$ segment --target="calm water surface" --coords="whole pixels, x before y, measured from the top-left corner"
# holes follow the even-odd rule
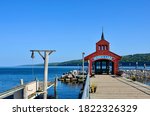
[[[25,84],[31,81],[35,80],[36,77],[38,80],[43,80],[44,68],[39,66],[29,67],[29,66],[27,67],[18,67],[4,68],[0,68],[0,92],[3,92],[12,88],[13,87],[20,85],[20,79],[23,79]],[[57,98],[62,99],[77,99],[79,97],[79,93],[82,86],[81,84],[70,84],[58,82],[57,91]],[[58,67],[49,67],[49,71],[48,78],[49,81],[54,81],[55,77],[60,77],[63,73],[68,72],[72,70],[78,70],[82,67],[60,67],[56,66]],[[48,92],[50,96],[54,94],[53,89],[54,88],[52,88],[48,90]]]
[[[25,84],[31,81],[35,80],[36,77],[39,80],[43,80],[43,76],[44,68],[40,66],[36,66],[32,67],[28,66],[24,66],[22,67],[8,67],[10,68],[4,67],[0,67],[0,92],[3,92],[12,88],[16,86],[20,85],[20,79],[23,79]],[[82,86],[81,84],[77,84],[65,83],[58,82],[57,91],[57,98],[62,99],[76,99],[79,97],[79,93]],[[64,73],[74,70],[78,70],[82,68],[81,67],[77,67],[61,66],[63,67],[58,66],[56,67],[49,67],[49,71],[48,78],[49,81],[54,81],[55,77],[59,77]],[[48,94],[51,96],[53,96],[54,95],[53,88],[51,88],[48,90]],[[120,67],[120,69],[126,70],[135,69],[135,67]],[[143,69],[143,67],[138,67],[139,69]],[[150,82],[145,83],[149,85],[150,85]],[[148,70],[150,70],[150,67],[147,67]]]

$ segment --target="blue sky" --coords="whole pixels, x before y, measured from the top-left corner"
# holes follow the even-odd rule
[[[105,39],[109,41],[111,45],[111,51],[116,53],[120,55],[125,55],[139,53],[150,53],[150,0],[1,0],[0,3],[0,60],[0,66],[13,66],[25,64],[29,64],[34,63],[34,64],[43,62],[39,55],[37,53],[33,62],[30,56],[30,49],[53,49],[57,51],[50,56],[49,61],[52,62],[58,62],[76,59],[81,59],[81,53],[84,51],[87,55],[95,51],[95,43],[100,40],[102,29],[103,26],[104,30]]]

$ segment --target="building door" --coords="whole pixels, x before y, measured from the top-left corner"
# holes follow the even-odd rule
[[[102,73],[101,70],[101,61],[96,61],[95,64],[95,74],[101,74]]]
[[[114,72],[114,63],[108,60],[97,60],[99,61],[95,61],[95,74],[113,74]]]

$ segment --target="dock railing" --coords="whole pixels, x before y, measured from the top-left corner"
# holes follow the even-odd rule
[[[81,99],[89,99],[90,97],[89,90],[90,86],[90,82],[89,75],[87,75],[86,80],[84,86],[83,93]]]

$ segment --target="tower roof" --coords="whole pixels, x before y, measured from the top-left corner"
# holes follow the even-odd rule
[[[100,45],[104,44],[102,45],[109,44],[109,43],[106,39],[105,41],[103,30],[102,32],[101,39],[95,44],[100,44],[98,45],[102,44]]]
[[[101,40],[105,40],[103,31],[102,30]]]

